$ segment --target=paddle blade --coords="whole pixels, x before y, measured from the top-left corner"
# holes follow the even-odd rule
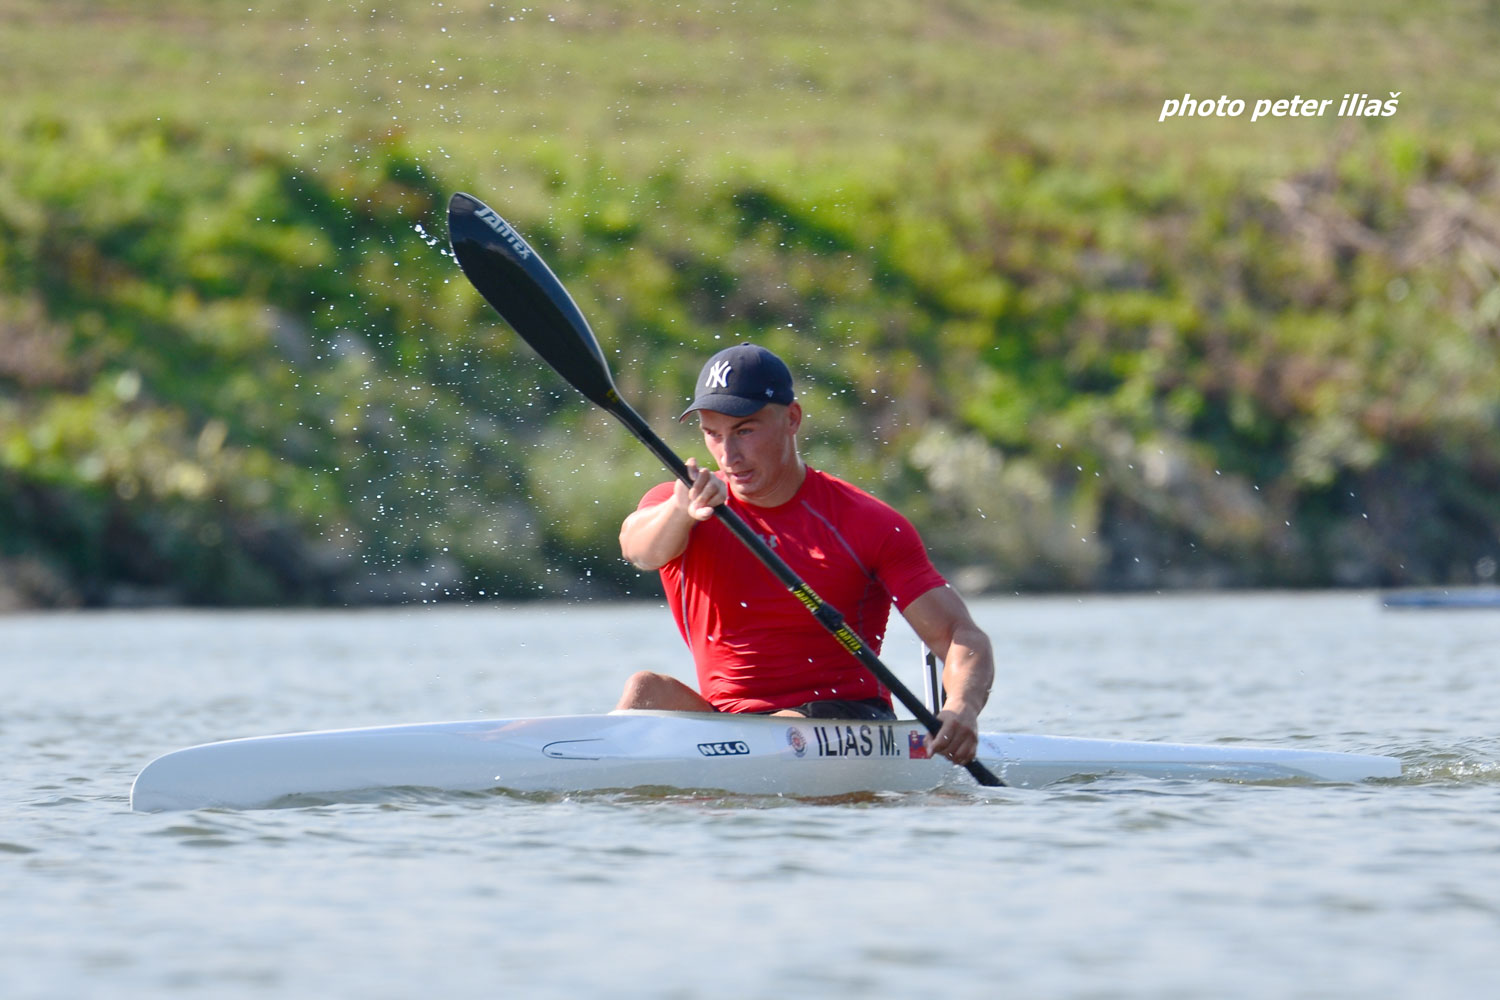
[[[462,271],[483,297],[538,354],[587,398],[609,410],[620,404],[609,369],[596,339],[578,307],[552,271],[512,227],[494,211],[469,194],[457,193],[449,201],[450,243]]]

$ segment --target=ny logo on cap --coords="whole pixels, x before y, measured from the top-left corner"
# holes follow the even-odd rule
[[[730,364],[726,361],[720,360],[711,365],[705,385],[706,388],[727,388],[727,378],[731,370]]]

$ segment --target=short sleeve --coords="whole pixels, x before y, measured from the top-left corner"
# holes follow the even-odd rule
[[[671,498],[676,481],[668,481],[655,486],[645,493],[638,504],[637,510],[657,506]]]
[[[876,566],[876,574],[891,596],[898,609],[902,611],[914,600],[936,587],[947,586],[947,581],[935,568],[916,529],[904,516],[888,508],[890,519]]]

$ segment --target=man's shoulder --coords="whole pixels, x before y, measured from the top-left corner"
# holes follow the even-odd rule
[[[863,564],[878,575],[902,608],[926,591],[946,583],[932,566],[919,533],[905,515],[872,494],[835,476],[819,473],[821,501],[808,498],[815,516],[833,529],[857,554]]]
[[[809,478],[814,480],[815,489],[810,492],[809,501],[815,504],[820,500],[860,507],[870,511],[888,512],[899,516],[898,512],[889,504],[860,487],[829,473],[810,468],[808,472]]]
[[[638,504],[637,510],[659,505],[672,497],[675,486],[675,481],[666,481],[655,485],[644,494]]]

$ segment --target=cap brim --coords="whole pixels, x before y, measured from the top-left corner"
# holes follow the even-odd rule
[[[701,410],[708,410],[738,417],[749,416],[770,404],[774,400],[764,400],[748,399],[735,395],[710,393],[699,396],[679,417],[679,421],[686,419],[691,413]]]

